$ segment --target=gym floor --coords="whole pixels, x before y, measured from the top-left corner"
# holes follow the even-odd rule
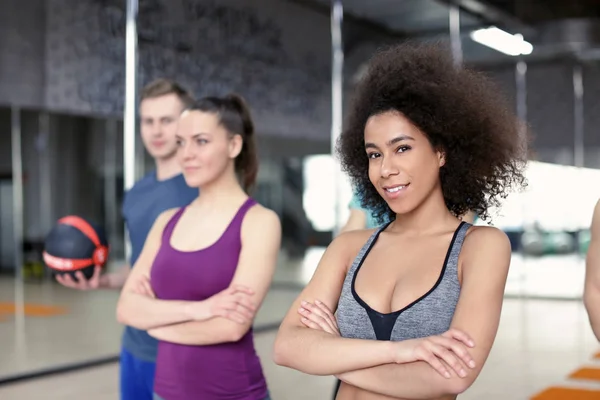
[[[581,302],[573,299],[581,296],[583,277],[583,260],[572,256],[550,257],[525,260],[515,253],[509,279],[500,327],[494,348],[478,381],[464,394],[459,396],[459,400],[496,399],[574,400],[600,397],[600,358],[594,358],[600,347],[592,334]],[[24,374],[118,355],[122,327],[116,323],[114,315],[118,293],[107,291],[84,293],[69,290],[52,283],[29,283],[16,288],[13,278],[1,278],[0,286],[0,378],[16,378]],[[303,260],[289,260],[282,256],[273,287],[257,317],[255,342],[265,370],[273,398],[278,400],[329,399],[334,388],[334,379],[330,377],[315,377],[277,366],[271,361],[272,347],[278,325],[293,300],[311,276],[323,250],[311,249]],[[118,399],[118,363],[112,362],[100,366],[28,380],[18,381],[0,386],[0,400],[20,399]],[[22,297],[24,306],[15,312],[15,300]],[[542,299],[520,298],[519,294],[546,297]],[[567,392],[560,388],[578,388]],[[586,395],[585,389],[596,390]]]

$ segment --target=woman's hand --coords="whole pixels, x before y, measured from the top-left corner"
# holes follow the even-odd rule
[[[200,321],[210,319],[218,316],[226,318],[238,323],[242,324],[247,322],[253,318],[256,311],[256,305],[250,300],[250,296],[254,293],[250,288],[239,285],[234,285],[217,294],[204,301],[195,302],[190,305],[190,312],[193,320]],[[141,275],[138,280],[134,283],[132,291],[137,294],[151,298],[156,298],[151,286],[150,280],[146,275]]]
[[[314,304],[304,301],[301,303],[301,307],[297,312],[302,316],[301,321],[304,325],[312,329],[321,330],[334,335],[340,336],[339,330],[336,319],[330,309],[320,301],[316,300]]]
[[[156,297],[151,286],[150,278],[145,275],[141,275],[134,283],[132,290],[136,294],[152,298]]]
[[[200,303],[200,308],[199,312],[200,316],[193,318],[197,320],[208,319],[219,316],[226,318],[238,323],[243,324],[253,319],[257,310],[256,305],[251,299],[255,291],[243,285],[233,285],[219,293]],[[206,313],[209,315],[204,315]]]
[[[422,361],[426,362],[445,378],[451,378],[451,374],[448,366],[460,377],[467,377],[467,372],[466,367],[471,368],[475,368],[475,363],[468,350],[475,345],[472,339],[465,333],[456,329],[452,329],[440,335],[426,337],[395,342],[401,349],[398,353],[397,363],[408,363],[418,361]]]
[[[465,377],[467,373],[465,368],[475,368],[475,363],[468,350],[474,346],[473,340],[465,333],[456,329],[452,329],[440,335],[395,342],[401,349],[398,353],[396,362],[400,364],[418,361],[424,361],[431,365],[436,371],[446,378],[450,378],[451,374],[447,367],[448,365],[459,377]],[[330,309],[324,304],[318,300],[313,304],[304,300],[298,312],[301,316],[302,323],[309,328],[326,332],[340,337],[340,334],[336,319]]]

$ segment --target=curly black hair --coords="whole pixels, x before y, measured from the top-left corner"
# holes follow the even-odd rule
[[[369,68],[357,87],[344,129],[338,140],[337,149],[343,169],[349,176],[356,191],[360,194],[362,206],[370,210],[379,223],[396,216],[369,180],[368,173],[369,164],[364,145],[364,132],[367,121],[371,116],[390,111],[398,111],[407,118],[427,136],[433,147],[445,153],[445,165],[439,170],[443,194],[447,208],[457,217],[473,210],[481,219],[489,219],[488,209],[499,204],[511,189],[525,185],[523,170],[525,166],[527,141],[519,128],[516,117],[500,94],[500,90],[480,73],[466,68],[456,68],[448,50],[443,45],[406,42],[378,51],[370,61]]]

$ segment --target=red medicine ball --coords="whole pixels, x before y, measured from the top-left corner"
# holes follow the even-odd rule
[[[75,272],[81,271],[87,280],[93,276],[95,265],[104,267],[108,258],[109,248],[105,234],[102,228],[78,216],[67,216],[60,219],[46,237],[43,258],[47,266],[59,275],[69,274],[76,281]]]

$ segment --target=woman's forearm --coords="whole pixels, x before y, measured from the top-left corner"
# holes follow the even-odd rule
[[[395,356],[392,345],[387,341],[367,340],[343,338],[324,332],[302,327],[293,326],[281,329],[275,343],[274,360],[277,364],[295,369],[308,374],[317,375],[334,375],[349,371],[358,370],[384,364],[395,362]]]
[[[425,362],[419,361],[403,364],[388,364],[360,370],[353,371],[336,375],[339,379],[353,386],[372,392],[396,398],[407,398],[416,400],[437,398],[449,395],[455,395],[464,392],[472,383],[476,376],[476,372],[465,367],[468,375],[464,378],[459,377],[455,374],[449,379],[442,376]]]
[[[161,300],[128,292],[126,295],[122,296],[117,307],[117,319],[120,323],[143,330],[184,322],[203,319],[202,302],[197,302],[166,300]]]
[[[218,317],[205,321],[195,321],[176,324],[168,326],[164,326],[148,330],[148,334],[156,339],[173,343],[184,345],[209,345],[239,341],[249,329],[250,325],[237,323],[220,317]]]

